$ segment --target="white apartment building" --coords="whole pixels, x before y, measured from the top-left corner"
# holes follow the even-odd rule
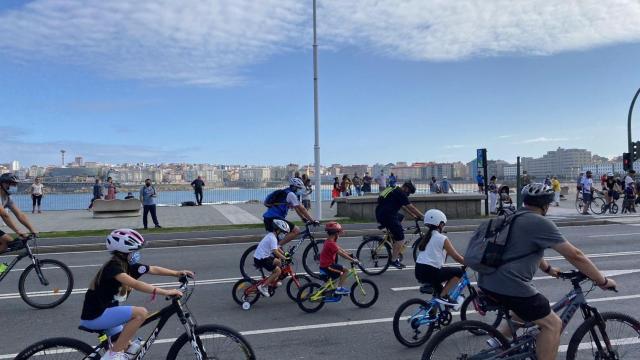
[[[251,167],[249,168],[243,168],[239,169],[239,181],[256,182],[262,182],[270,180],[270,167]]]

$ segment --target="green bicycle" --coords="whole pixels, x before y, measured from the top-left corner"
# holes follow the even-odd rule
[[[321,280],[325,281],[324,286],[317,283],[310,283],[306,284],[299,289],[296,299],[298,306],[304,311],[308,313],[314,313],[321,309],[325,303],[336,302],[340,302],[346,294],[336,294],[335,291],[337,287],[335,281],[326,275],[321,275]],[[373,305],[377,301],[379,294],[379,290],[373,281],[360,278],[356,269],[357,262],[352,262],[351,267],[348,273],[349,277],[353,276],[354,282],[351,287],[349,295],[352,302],[357,306],[363,308],[367,308]]]

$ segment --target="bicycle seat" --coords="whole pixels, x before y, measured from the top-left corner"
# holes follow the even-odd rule
[[[81,325],[81,326],[78,327],[79,330],[87,332],[92,333],[100,334],[105,333],[105,330],[96,330],[87,328]]]

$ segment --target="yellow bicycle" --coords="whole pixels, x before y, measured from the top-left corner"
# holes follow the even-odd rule
[[[298,306],[304,311],[308,313],[313,313],[319,310],[328,302],[340,302],[344,296],[348,295],[353,303],[357,306],[363,308],[367,308],[373,305],[377,301],[379,294],[379,290],[373,281],[360,278],[356,269],[356,263],[351,262],[351,268],[348,273],[355,279],[349,294],[336,294],[336,281],[325,275],[320,275],[325,282],[323,286],[317,283],[309,283],[302,286],[298,292],[296,299]]]

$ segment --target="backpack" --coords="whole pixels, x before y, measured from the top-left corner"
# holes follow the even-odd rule
[[[263,203],[265,207],[270,208],[273,206],[281,205],[286,203],[286,198],[288,194],[290,191],[287,189],[280,189],[272,192],[266,197]]]
[[[503,255],[507,247],[511,234],[511,229],[515,219],[523,213],[516,213],[507,215],[499,216],[483,223],[478,227],[470,240],[464,256],[464,264],[481,274],[490,274],[494,272],[501,266],[505,264],[525,257],[534,253],[534,252],[508,259],[503,259]]]
[[[186,201],[181,203],[181,206],[185,207],[186,206],[196,206],[196,203],[193,201]]]

